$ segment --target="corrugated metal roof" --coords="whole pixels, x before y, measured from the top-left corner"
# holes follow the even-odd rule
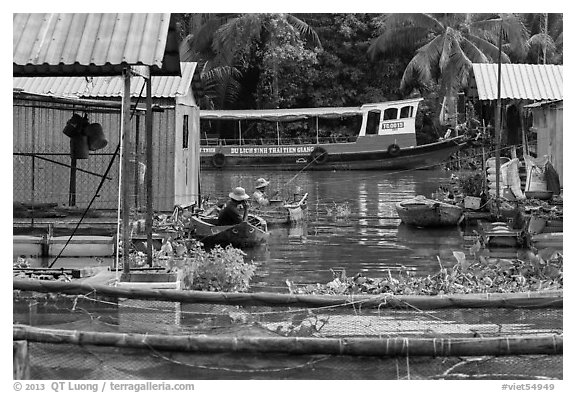
[[[29,93],[59,96],[63,97],[70,96],[89,98],[102,97],[122,97],[123,85],[122,76],[106,77],[100,77],[27,77],[13,78],[13,88]],[[172,98],[188,94],[197,63],[193,62],[181,63],[182,76],[160,76],[152,77],[152,97]],[[141,92],[145,98],[147,89],[143,89],[144,81],[142,77],[135,77],[131,86],[131,96],[138,96]]]
[[[536,108],[541,107],[558,104],[559,103],[564,101],[562,100],[552,100],[548,101],[544,101],[538,102],[532,104],[524,105],[524,108]]]
[[[501,64],[501,99],[551,100],[563,99],[563,66],[559,65],[504,64]],[[497,100],[498,68],[498,64],[476,63],[472,66],[477,91],[477,95],[480,100]]]
[[[56,13],[34,13],[22,14],[14,13],[13,18],[13,76],[72,76],[121,75],[123,64],[151,66],[152,75],[180,75],[177,32],[169,13],[159,14],[138,13],[134,14]]]

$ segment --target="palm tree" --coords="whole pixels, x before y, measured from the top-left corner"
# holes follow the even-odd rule
[[[211,17],[204,18],[197,27],[183,42],[180,51],[188,61],[200,61],[202,69],[202,78],[205,85],[212,87],[212,98],[217,100],[216,105],[222,107],[227,103],[234,102],[238,97],[241,87],[239,80],[241,75],[252,66],[251,61],[254,57],[258,58],[266,47],[275,47],[286,35],[288,28],[294,37],[302,37],[310,39],[314,45],[320,46],[319,38],[313,29],[301,19],[289,14],[215,14]],[[277,97],[278,91],[278,74],[276,70],[278,64],[273,62],[273,92]],[[277,98],[273,101],[278,102]]]
[[[529,28],[531,35],[528,41],[529,49],[529,60],[539,64],[561,64],[563,60],[562,46],[563,46],[563,14],[546,14],[527,14],[526,18],[526,22]]]
[[[385,17],[384,24],[385,30],[372,43],[368,52],[372,59],[377,59],[380,55],[392,54],[400,50],[412,50],[417,48],[414,56],[407,65],[401,81],[401,89],[425,85],[431,82],[438,82],[443,93],[450,95],[466,82],[472,63],[484,63],[497,61],[499,51],[497,45],[500,28],[508,44],[502,54],[502,62],[510,62],[510,56],[522,57],[526,51],[527,32],[519,18],[511,14],[505,14],[500,16],[490,15],[452,14],[421,14],[391,14]]]

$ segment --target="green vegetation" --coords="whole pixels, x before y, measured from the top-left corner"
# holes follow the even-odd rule
[[[326,284],[314,284],[299,286],[287,281],[291,293],[304,294],[325,294],[338,295],[371,294],[418,295],[432,295],[497,292],[506,293],[559,289],[563,289],[563,256],[557,252],[550,255],[544,260],[541,256],[532,254],[527,261],[516,259],[488,259],[482,256],[475,261],[468,261],[462,252],[454,252],[455,257],[459,261],[451,268],[447,268],[440,264],[440,269],[436,274],[423,277],[414,275],[408,270],[401,271],[398,275],[394,276],[389,272],[387,277],[377,278],[368,278],[359,273],[352,277],[347,277],[345,271],[340,273],[330,282]]]

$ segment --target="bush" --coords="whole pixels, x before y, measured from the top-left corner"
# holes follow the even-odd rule
[[[168,266],[179,272],[183,289],[210,291],[237,292],[243,292],[249,290],[249,283],[254,274],[256,267],[253,263],[244,262],[244,252],[231,246],[224,248],[217,246],[209,251],[204,250],[199,243],[196,242],[188,248],[187,256],[180,258],[170,258],[166,260]]]
[[[480,197],[483,191],[483,179],[481,174],[477,174],[468,176],[458,178],[458,185],[461,191],[465,196],[469,196]]]

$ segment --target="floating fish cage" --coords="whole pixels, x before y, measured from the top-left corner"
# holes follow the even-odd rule
[[[32,379],[340,379],[382,380],[401,379],[563,379],[563,291],[508,294],[499,293],[458,295],[420,296],[367,295],[363,296],[303,295],[271,293],[230,293],[118,287],[16,279],[15,283],[13,343],[27,348],[27,358],[21,368]]]
[[[114,236],[76,235],[72,236],[47,236],[13,235],[13,256],[40,257],[55,257],[59,255],[63,257],[105,257],[115,255],[115,240]]]

